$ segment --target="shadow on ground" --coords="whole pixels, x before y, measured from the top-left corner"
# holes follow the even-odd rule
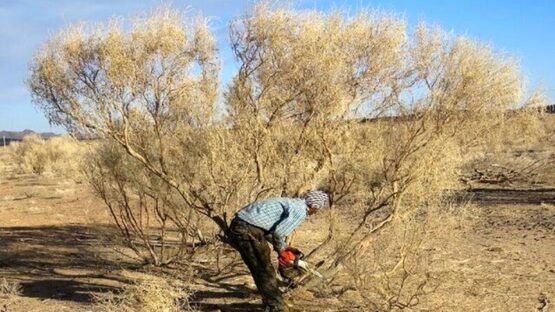
[[[250,312],[263,311],[263,307],[261,303],[248,302],[256,300],[255,294],[247,288],[240,285],[234,285],[234,289],[228,288],[222,292],[220,289],[196,291],[191,299],[194,307],[201,311],[241,312]]]
[[[20,282],[22,296],[32,298],[58,300],[86,304],[92,304],[100,293],[119,291],[129,280],[115,273],[122,269],[139,269],[141,265],[114,252],[115,245],[106,246],[104,241],[100,239],[115,230],[113,227],[102,225],[64,225],[62,226],[13,227],[0,227],[0,276]],[[238,282],[233,282],[237,277],[246,274],[244,268],[237,267],[237,263],[231,263],[227,274],[200,274],[202,282],[202,290],[197,291],[191,300],[200,311],[242,312],[251,311],[261,311],[261,303],[253,303],[253,300],[259,302],[255,291]]]
[[[206,311],[206,312],[210,311],[233,312],[260,312],[264,311],[261,304],[255,304],[240,302],[236,302],[238,303],[221,304],[201,303],[194,306],[201,311]]]
[[[551,204],[555,204],[555,188],[526,189],[506,188],[476,188],[457,194],[456,198],[459,200],[465,200],[470,199],[476,203],[488,205],[517,204],[540,204],[544,203]]]
[[[21,283],[22,289],[21,295],[28,297],[44,299],[50,299],[65,300],[83,303],[89,303],[94,301],[96,293],[101,293],[111,291],[115,291],[119,288],[109,286],[92,284],[74,280],[64,279],[46,279],[37,281]]]
[[[0,227],[0,276],[20,281],[23,296],[45,299],[53,299],[80,302],[91,302],[94,298],[95,293],[117,290],[122,283],[122,279],[105,275],[108,271],[124,268],[131,268],[137,265],[109,254],[110,247],[104,248],[99,239],[100,233],[114,230],[105,226],[66,225],[68,226],[9,227]]]
[[[457,194],[455,198],[461,202],[470,200],[474,203],[478,204],[486,214],[485,221],[488,227],[513,228],[520,230],[532,231],[550,233],[555,229],[555,210],[548,208],[555,204],[555,188],[524,189],[510,188],[476,188],[471,190]],[[514,207],[509,213],[505,210],[499,208],[501,205]]]

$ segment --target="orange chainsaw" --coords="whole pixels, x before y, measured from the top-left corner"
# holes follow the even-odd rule
[[[309,273],[314,275],[320,278],[323,278],[322,274],[321,274],[310,266],[307,262],[303,260],[304,254],[299,250],[292,247],[288,247],[281,251],[278,256],[279,268],[278,270],[280,275],[289,288],[294,288],[298,286],[298,282],[305,276]]]

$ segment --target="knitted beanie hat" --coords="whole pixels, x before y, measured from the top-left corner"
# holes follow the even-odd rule
[[[317,190],[310,190],[312,191],[308,191],[301,196],[301,198],[305,200],[306,204],[310,207],[316,208],[320,209],[325,207],[328,203],[329,199],[329,197],[325,192]]]

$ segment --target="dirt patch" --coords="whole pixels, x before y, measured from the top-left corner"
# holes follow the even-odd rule
[[[475,204],[486,205],[503,205],[534,204],[538,205],[543,203],[548,204],[555,204],[555,188],[518,189],[510,188],[475,188],[467,192],[467,193]]]
[[[56,301],[63,306],[70,306],[76,311],[86,310],[93,301],[96,294],[108,291],[115,291],[121,287],[125,280],[113,273],[124,268],[132,268],[138,266],[134,263],[130,263],[114,255],[112,248],[102,246],[99,242],[99,230],[104,232],[109,230],[99,226],[69,225],[65,226],[9,227],[0,227],[0,276],[19,282],[22,297],[44,301]]]

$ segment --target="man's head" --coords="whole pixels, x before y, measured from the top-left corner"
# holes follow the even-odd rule
[[[317,190],[310,190],[312,191],[308,191],[301,196],[305,201],[308,207],[308,214],[311,215],[317,212],[328,204],[329,198],[327,194],[321,191]]]

